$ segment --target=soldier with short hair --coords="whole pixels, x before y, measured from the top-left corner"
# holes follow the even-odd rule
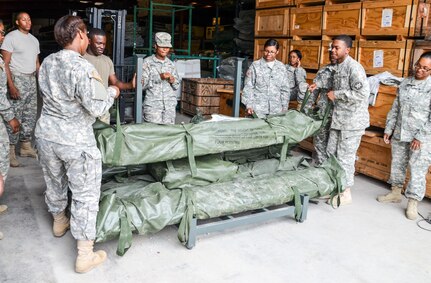
[[[250,115],[254,113],[260,118],[264,118],[268,115],[287,111],[289,102],[290,92],[290,88],[287,75],[286,66],[275,58],[279,52],[279,43],[274,39],[268,39],[264,45],[264,53],[262,58],[253,62],[247,71],[244,84],[243,93],[241,99],[242,103],[246,106],[247,112]]]
[[[59,45],[64,48],[60,51],[49,55],[42,63],[39,74],[39,84],[43,102],[42,111],[35,130],[36,142],[46,185],[45,200],[49,211],[53,216],[53,234],[57,237],[63,236],[70,227],[72,235],[77,241],[78,254],[75,265],[75,271],[79,273],[85,273],[105,261],[107,256],[104,251],[93,252],[93,246],[96,235],[96,221],[99,204],[102,170],[101,152],[97,148],[92,126],[96,118],[107,111],[113,104],[119,93],[118,87],[112,85],[106,89],[100,76],[93,65],[83,58],[89,42],[85,23],[78,16],[64,16],[56,22],[54,29],[54,36]],[[66,211],[68,204],[68,190],[71,190],[70,219]]]
[[[9,101],[13,109],[16,118],[20,121],[22,125],[20,133],[13,133],[12,129],[8,127],[10,143],[10,166],[15,167],[20,165],[16,157],[15,150],[19,139],[20,143],[20,155],[26,157],[32,157],[36,159],[37,155],[31,144],[32,137],[36,121],[37,109],[37,83],[36,78],[39,67],[39,63],[38,54],[40,53],[39,42],[30,32],[32,25],[31,19],[28,13],[22,12],[17,14],[16,21],[17,29],[7,34],[1,47],[3,57],[7,74],[7,79],[9,90]]]
[[[331,59],[337,62],[333,76],[333,87],[327,94],[327,98],[333,105],[332,119],[329,134],[327,149],[328,155],[334,155],[339,161],[346,173],[346,187],[340,198],[340,205],[352,203],[351,188],[354,184],[354,180],[356,153],[361,141],[361,138],[369,124],[368,99],[370,92],[369,86],[364,67],[348,55],[352,46],[352,39],[346,35],[335,36],[332,42],[331,53]]]
[[[390,177],[388,181],[391,185],[392,190],[389,194],[376,198],[380,202],[392,202],[397,203],[401,202],[403,185],[405,181],[407,167],[410,167],[410,180],[405,191],[405,195],[408,199],[406,211],[406,217],[411,220],[415,220],[418,216],[417,209],[417,203],[424,198],[426,187],[426,175],[431,162],[431,52],[425,52],[420,57],[418,61],[415,65],[415,72],[414,76],[403,80],[398,89],[397,97],[394,101],[391,109],[387,116],[384,138],[385,143],[391,143],[392,154],[391,171]]]
[[[145,122],[148,122],[160,124],[174,124],[175,122],[177,100],[175,91],[180,87],[180,80],[174,63],[167,57],[172,47],[171,40],[171,35],[165,32],[159,32],[155,34],[155,54],[144,59],[143,64],[142,85],[145,92],[145,96],[143,104],[143,117]]]

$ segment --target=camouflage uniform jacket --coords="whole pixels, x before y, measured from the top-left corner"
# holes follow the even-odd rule
[[[349,56],[341,63],[335,66],[335,70],[333,78],[333,89],[335,97],[334,106],[332,117],[331,129],[342,130],[363,130],[369,126],[368,98],[370,93],[368,81],[363,67],[356,61]]]
[[[283,110],[287,110],[290,96],[290,87],[287,78],[287,71],[285,65],[276,59],[272,68],[270,68],[265,60],[262,57],[261,59],[253,62],[249,68],[246,74],[241,102],[248,108],[252,108],[256,113],[273,114],[279,113]]]
[[[178,74],[176,68],[174,64],[169,58],[165,58],[164,60],[160,60],[154,55],[144,58],[143,64],[142,85],[144,90],[146,91],[144,100],[144,104],[146,104],[157,101],[177,101],[175,90],[179,89],[180,83]],[[167,81],[160,78],[160,73],[168,72],[175,77],[175,81],[171,84]]]
[[[299,84],[303,82],[306,82],[306,72],[304,68],[300,67],[296,68],[288,64],[286,64],[288,82],[291,90],[291,95],[292,97],[292,92],[298,92]]]
[[[316,84],[317,88],[313,93],[313,101],[316,101],[316,105],[318,106],[320,112],[323,114],[329,102],[327,96],[327,92],[333,88],[333,73],[335,69],[335,64],[329,64],[319,69],[317,73],[315,78],[313,79],[313,83]]]
[[[5,70],[5,65],[3,60],[1,56],[0,58],[0,114],[6,122],[11,121],[14,117],[14,113],[9,102],[6,95],[7,93],[7,78]],[[0,123],[2,123],[1,119]]]
[[[43,102],[41,115],[37,123],[35,133],[36,137],[60,144],[77,146],[92,146],[96,144],[92,126],[96,118],[100,116],[107,111],[113,104],[116,93],[113,88],[104,89],[102,80],[93,65],[86,60],[77,52],[69,50],[62,50],[45,58],[39,70],[39,84]]]
[[[429,77],[425,80],[415,80],[413,76],[404,80],[399,87],[397,96],[387,116],[385,131],[385,133],[400,141],[407,142],[411,142],[414,138],[422,142],[431,141],[431,77]]]

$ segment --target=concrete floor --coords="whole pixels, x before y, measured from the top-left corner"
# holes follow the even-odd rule
[[[176,227],[168,227],[155,235],[145,236],[134,235],[132,248],[122,257],[116,255],[116,241],[97,244],[96,248],[104,249],[108,254],[108,260],[100,267],[86,274],[76,274],[73,269],[76,255],[75,241],[69,232],[61,238],[53,238],[51,230],[52,221],[44,202],[44,184],[42,172],[36,160],[28,158],[18,158],[25,166],[11,169],[5,194],[1,201],[9,206],[8,212],[0,217],[0,229],[6,237],[0,241],[0,282],[187,282],[272,282],[400,282],[431,283],[431,232],[420,229],[414,221],[407,220],[404,215],[406,200],[399,204],[380,204],[375,199],[377,195],[388,192],[388,185],[362,175],[356,176],[356,183],[353,189],[353,204],[335,210],[322,202],[318,204],[310,204],[307,221],[298,224],[292,218],[282,218],[255,225],[240,227],[222,232],[199,236],[195,249],[188,250],[178,242]],[[431,202],[426,199],[419,204],[419,211],[426,217],[431,211]],[[426,228],[431,229],[431,225],[425,224]]]

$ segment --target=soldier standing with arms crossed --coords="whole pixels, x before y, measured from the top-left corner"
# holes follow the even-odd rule
[[[352,39],[346,35],[339,35],[333,39],[331,53],[331,60],[336,60],[335,71],[333,77],[333,88],[327,94],[328,99],[333,105],[332,119],[329,134],[327,149],[327,153],[335,155],[346,172],[346,187],[340,198],[340,205],[348,204],[352,202],[351,189],[354,183],[354,179],[356,155],[357,150],[360,144],[361,138],[369,124],[368,99],[370,92],[366,74],[363,67],[359,63],[349,56],[350,49],[352,46]]]
[[[30,32],[32,24],[29,14],[21,12],[17,15],[15,23],[19,28],[7,34],[1,47],[7,75],[7,81],[9,89],[9,101],[14,111],[16,117],[21,123],[21,130],[20,134],[14,133],[9,126],[8,131],[10,142],[10,166],[15,167],[20,165],[16,158],[15,149],[19,139],[21,143],[20,155],[24,157],[32,157],[36,159],[37,155],[31,144],[31,141],[36,120],[37,110],[37,84],[36,77],[39,66],[38,54],[40,53],[39,42]]]
[[[377,197],[377,201],[386,203],[391,202],[397,203],[401,202],[403,185],[405,181],[407,167],[409,167],[411,177],[406,189],[405,195],[408,199],[406,211],[406,217],[411,220],[415,220],[418,216],[417,209],[418,202],[422,200],[425,194],[426,184],[426,174],[431,163],[431,52],[423,53],[414,67],[415,73],[414,77],[404,79],[398,89],[398,93],[390,111],[387,116],[384,138],[385,143],[392,144],[392,151],[391,174],[388,182],[392,185],[392,190],[389,194]]]
[[[6,96],[7,92],[7,75],[6,77],[4,62],[0,54],[0,118],[0,197],[4,194],[5,183],[9,169],[9,139],[7,131],[3,121],[7,122],[13,133],[18,133],[20,125],[18,120],[14,116],[14,114],[10,104]],[[4,25],[2,20],[0,18],[0,45],[2,44],[4,37]],[[6,212],[8,207],[5,205],[0,205],[0,215]],[[0,231],[0,240],[3,239],[3,235]]]
[[[78,254],[75,265],[75,271],[79,273],[87,272],[105,261],[107,256],[104,251],[93,252],[93,246],[96,235],[96,221],[99,204],[102,170],[101,153],[97,147],[92,127],[95,119],[108,110],[120,93],[118,87],[114,86],[105,89],[102,80],[93,65],[83,58],[88,45],[87,29],[84,23],[78,16],[64,16],[55,23],[54,34],[56,40],[63,50],[48,56],[41,65],[39,76],[39,84],[43,102],[42,111],[35,130],[36,142],[47,188],[45,194],[45,199],[49,211],[53,216],[53,234],[57,237],[63,236],[70,227],[72,235],[77,241]],[[68,193],[69,188],[72,193],[71,200],[71,218],[67,217]]]

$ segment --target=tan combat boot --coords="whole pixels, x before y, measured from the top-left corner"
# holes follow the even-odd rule
[[[10,166],[13,167],[19,167],[20,165],[20,164],[16,157],[15,152],[15,145],[10,145],[10,154],[9,152],[10,160]]]
[[[352,202],[351,188],[346,188],[340,195],[340,206],[341,206],[353,203]],[[336,196],[332,199],[332,204],[330,198],[326,203],[331,205],[335,208],[337,206],[338,202],[338,197]]]
[[[100,250],[93,253],[93,241],[89,240],[77,240],[78,255],[76,260],[75,269],[76,273],[85,273],[91,270],[99,265],[105,261],[107,257],[106,251]]]
[[[23,142],[21,142],[20,156],[23,157],[30,157],[37,158],[37,154],[35,150],[33,148],[31,144],[31,142],[27,141]]]
[[[60,237],[64,235],[66,233],[70,226],[70,220],[66,215],[65,211],[63,211],[56,215],[53,214],[54,221],[53,222],[53,233],[55,237]]]
[[[0,215],[6,212],[8,208],[7,205],[0,205]]]
[[[401,186],[393,185],[391,188],[391,192],[385,195],[378,196],[377,199],[379,202],[386,203],[400,203],[402,200],[402,188]]]
[[[418,201],[414,199],[408,198],[408,201],[406,211],[406,217],[411,220],[415,220],[418,216],[417,207]]]

